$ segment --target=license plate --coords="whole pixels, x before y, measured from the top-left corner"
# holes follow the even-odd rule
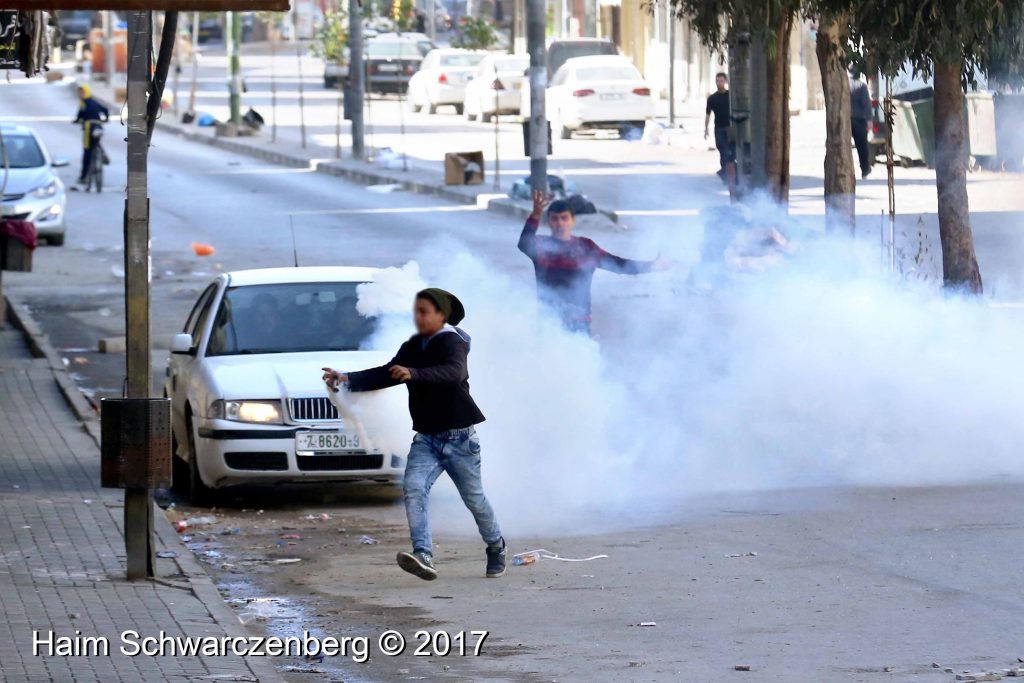
[[[387,64],[383,64],[379,66],[379,71],[384,72],[396,72],[400,70],[400,67],[397,65]]]
[[[307,455],[327,453],[347,452],[363,450],[358,434],[342,431],[319,431],[317,432],[300,432],[295,435],[295,446],[297,455]]]
[[[624,95],[616,93],[606,93],[604,94],[600,94],[600,100],[609,101],[622,100]]]

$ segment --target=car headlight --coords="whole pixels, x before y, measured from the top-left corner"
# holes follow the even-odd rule
[[[264,400],[217,400],[212,403],[209,412],[211,419],[224,419],[238,422],[272,424],[283,424],[280,401]]]
[[[34,196],[41,198],[51,197],[56,194],[58,189],[56,180],[50,180],[49,182],[37,188],[30,193]]]

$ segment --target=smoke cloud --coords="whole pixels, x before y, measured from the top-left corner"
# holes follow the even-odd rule
[[[667,273],[628,277],[600,273],[595,284],[595,340],[563,331],[559,323],[538,308],[532,278],[512,277],[448,239],[431,246],[405,267],[389,269],[360,291],[360,311],[377,316],[381,326],[371,346],[392,352],[412,333],[410,314],[414,293],[428,283],[454,291],[466,304],[467,316],[461,327],[471,334],[470,373],[472,392],[488,419],[478,429],[482,439],[485,487],[508,533],[576,533],[609,529],[669,515],[697,494],[833,485],[909,485],[950,484],[1024,476],[1023,442],[1024,364],[1019,362],[1019,340],[1024,338],[1024,312],[942,294],[932,283],[907,282],[877,268],[877,247],[818,234],[777,213],[760,212],[759,227],[779,227],[790,240],[763,262],[731,251],[732,264],[698,264],[699,248],[692,236],[652,246],[680,259],[681,265]],[[439,483],[438,504],[454,513],[433,515],[438,528],[473,529],[453,490]],[[411,434],[406,410],[391,411],[383,428],[406,444]],[[705,231],[722,230],[721,215],[708,220]]]

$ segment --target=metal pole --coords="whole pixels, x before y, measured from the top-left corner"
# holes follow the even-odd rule
[[[272,35],[270,43],[270,69],[271,103],[271,115],[272,119],[271,130],[271,142],[276,142],[277,124],[276,95],[276,72],[275,68],[276,58],[276,51],[277,33]]]
[[[301,146],[304,150],[307,146],[306,133],[306,128],[304,114],[304,92],[302,68],[302,47],[297,40],[296,49],[298,72],[298,100],[300,123]]]
[[[429,22],[428,33],[431,42],[436,42],[436,0],[426,0],[429,4],[428,19]]]
[[[545,61],[546,0],[526,0],[528,50],[530,57],[529,77],[530,93],[530,119],[529,124],[530,146],[530,183],[532,188],[547,193],[547,122],[545,108],[545,91],[547,83],[547,75]]]
[[[199,12],[194,12],[192,20],[192,75],[190,87],[190,91],[188,111],[194,113],[195,109],[199,56]]]
[[[669,126],[673,127],[675,123],[675,80],[676,52],[676,29],[677,19],[673,10],[670,6],[668,10],[669,31],[668,29],[669,43],[669,83],[668,87],[669,107]]]
[[[173,112],[176,118],[180,115],[179,96],[180,74],[181,68],[180,59],[179,40],[178,42],[179,35],[177,29],[174,36],[175,46],[173,54],[173,68],[174,72],[173,81]]]
[[[113,50],[113,23],[110,10],[102,11],[102,21],[104,36],[104,66],[106,81],[109,86],[113,87],[113,77],[115,70],[115,58]]]
[[[151,385],[150,310],[150,232],[147,181],[148,129],[146,112],[152,65],[152,17],[149,11],[133,11],[128,14],[127,117],[127,194],[124,217],[124,254],[126,321],[126,369],[128,398],[149,398]],[[127,488],[124,494],[124,525],[128,580],[153,576],[154,564],[152,536],[153,522],[153,501],[150,489]]]
[[[361,6],[360,0],[348,0],[349,26],[349,49],[350,53],[349,76],[349,87],[346,96],[353,98],[347,111],[349,111],[352,142],[352,155],[354,159],[363,160],[365,156],[364,141],[363,99],[364,87],[364,68]]]
[[[227,12],[227,47],[229,74],[228,83],[230,111],[230,122],[238,127],[241,122],[240,105],[241,83],[239,55],[238,53],[241,35],[241,24],[238,12]]]
[[[500,135],[499,126],[499,96],[500,90],[494,86],[495,98],[495,108],[493,116],[494,128],[495,157],[494,168],[495,173],[494,184],[494,189],[499,191],[501,186],[500,175],[500,150],[499,139]],[[495,72],[495,84],[500,81],[498,72],[496,67]]]

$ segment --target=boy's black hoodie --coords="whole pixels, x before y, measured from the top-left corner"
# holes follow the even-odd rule
[[[394,358],[387,364],[367,370],[348,373],[348,388],[353,391],[371,391],[394,386],[401,383],[391,378],[390,369],[394,364],[409,368],[412,376],[407,383],[409,394],[409,408],[415,432],[430,434],[469,427],[484,421],[484,417],[472,398],[469,391],[467,359],[471,340],[469,335],[459,328],[447,326],[428,340],[417,334],[402,345]]]

